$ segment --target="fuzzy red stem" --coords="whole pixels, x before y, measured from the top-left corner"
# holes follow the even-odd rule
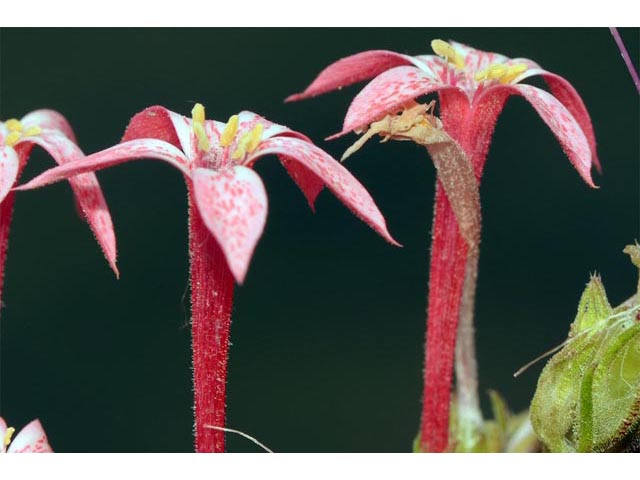
[[[465,273],[467,262],[468,246],[460,234],[453,211],[439,180],[436,188],[429,282],[423,404],[420,433],[420,449],[426,452],[443,452],[451,449],[449,438],[449,416],[454,358],[461,302],[464,288],[475,288],[475,283],[465,286]],[[478,182],[481,177],[495,123],[507,96],[494,96],[479,104],[470,105],[466,97],[456,92],[440,92],[440,115],[447,133],[457,141],[467,154],[474,168]]]
[[[209,426],[225,427],[226,397],[226,383],[230,322],[233,299],[234,281],[221,248],[204,224],[195,204],[191,189],[189,195],[190,274],[191,278],[193,374],[194,378],[195,446],[197,452],[225,452],[225,433]]]
[[[0,205],[0,315],[1,315],[3,287],[4,283],[4,271],[7,252],[8,248],[9,234],[13,211],[15,197],[15,193],[11,192],[5,197],[3,202]]]

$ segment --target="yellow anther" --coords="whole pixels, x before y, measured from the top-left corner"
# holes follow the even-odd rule
[[[22,137],[22,133],[18,131],[12,131],[6,136],[5,141],[6,146],[13,147]]]
[[[194,123],[197,123],[204,124],[205,118],[205,109],[203,105],[199,103],[196,103],[191,112],[192,114],[192,118]]]
[[[502,64],[494,64],[475,74],[474,79],[479,82],[487,80],[499,80],[504,83],[503,79],[508,75],[512,67]],[[516,77],[520,73],[516,73],[511,79]]]
[[[15,432],[15,428],[13,427],[8,427],[4,436],[3,441],[3,445],[6,447],[10,444],[12,436]]]
[[[199,150],[204,151],[209,151],[210,147],[210,143],[205,131],[203,123],[194,122],[192,125],[193,130],[198,140],[198,146]]]
[[[198,140],[198,146],[199,150],[204,151],[208,151],[210,147],[209,139],[206,134],[204,126],[205,118],[205,109],[203,105],[199,103],[196,103],[192,110],[192,128]]]
[[[15,131],[20,132],[24,129],[20,121],[16,119],[10,119],[5,122],[5,124],[6,128],[11,132]]]
[[[528,66],[523,63],[515,64],[508,67],[507,71],[504,75],[499,81],[504,84],[512,82],[516,78],[527,70]]]
[[[25,136],[36,136],[41,134],[43,132],[42,131],[41,127],[37,126],[33,126],[26,129],[26,131],[24,133]]]
[[[262,124],[258,122],[251,131],[245,133],[240,139],[237,144],[237,147],[235,151],[232,156],[232,159],[236,160],[242,158],[248,153],[253,152],[258,146],[260,142],[263,132],[264,128]]]
[[[228,147],[232,142],[234,138],[238,128],[239,120],[239,115],[232,115],[229,119],[222,134],[220,138],[220,144],[224,147]]]
[[[253,152],[257,148],[261,140],[264,129],[263,124],[259,123],[251,130],[250,135],[247,146],[247,152]]]
[[[448,43],[440,39],[436,39],[431,42],[431,47],[434,52],[441,57],[442,57],[459,69],[463,69],[465,67],[465,63],[463,55],[456,51],[455,48]]]

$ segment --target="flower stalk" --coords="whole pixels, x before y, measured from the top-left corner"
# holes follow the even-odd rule
[[[195,430],[195,444],[196,452],[225,452],[225,432],[208,426],[224,426],[226,410],[226,385],[229,337],[234,288],[234,280],[221,249],[206,227],[197,209],[192,191],[189,191],[189,231],[192,316],[192,351],[194,390]]]

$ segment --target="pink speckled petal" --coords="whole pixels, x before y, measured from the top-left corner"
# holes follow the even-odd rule
[[[43,428],[39,420],[34,420],[26,426],[15,436],[8,449],[8,453],[54,453],[48,442],[48,440]]]
[[[94,173],[85,173],[68,179],[75,196],[76,203],[89,225],[105,255],[109,264],[117,276],[120,276],[116,265],[116,239],[110,214],[100,186]],[[43,130],[40,135],[26,138],[22,141],[39,145],[47,151],[59,165],[69,165],[82,160],[86,157],[76,144],[67,137],[56,130]]]
[[[585,181],[590,186],[595,187],[591,176],[592,158],[591,150],[588,141],[579,124],[563,104],[548,92],[529,85],[521,84],[517,85],[507,85],[495,88],[508,89],[510,93],[520,95],[528,100],[543,120],[550,128],[558,140],[571,162]]]
[[[285,101],[287,102],[300,100],[313,97],[359,82],[375,77],[385,71],[398,66],[414,65],[420,61],[409,56],[386,50],[372,50],[359,53],[339,60],[325,68],[303,92],[289,96]]]
[[[30,127],[38,126],[44,129],[49,129],[56,130],[64,134],[75,143],[77,143],[74,133],[69,123],[63,115],[56,111],[47,109],[40,109],[29,113],[20,120],[26,130]]]
[[[313,144],[295,138],[281,137],[274,137],[261,143],[257,149],[252,155],[252,161],[267,154],[285,155],[291,160],[299,162],[320,178],[327,186],[349,209],[393,245],[399,245],[391,236],[387,230],[385,219],[367,191],[341,164]]]
[[[6,147],[0,147],[0,202],[2,202],[8,193],[13,187],[16,181],[19,169],[20,168],[18,156],[13,148],[4,146]]]
[[[235,166],[219,172],[209,169],[199,168],[193,172],[193,181],[196,204],[205,224],[221,246],[231,271],[238,283],[243,284],[254,249],[264,229],[268,208],[268,203],[264,186],[259,176],[249,168],[241,166]]]
[[[324,186],[324,181],[302,164],[291,158],[285,155],[279,155],[278,157],[290,176],[303,193],[311,209],[315,212],[315,202],[317,198]]]
[[[439,82],[434,82],[432,78],[420,70],[414,67],[401,66],[394,68],[383,73],[370,82],[353,100],[345,117],[342,132],[329,138],[332,138],[365,127],[388,114],[396,111],[408,102],[422,95],[448,88],[455,88]]]
[[[196,143],[191,127],[191,119],[176,113],[161,106],[152,106],[135,115],[130,121],[121,142],[124,142],[140,139],[153,139],[162,140],[169,143],[178,148],[182,148],[188,158],[193,158],[196,153]]]
[[[595,135],[592,122],[586,107],[581,97],[572,85],[564,78],[558,75],[539,68],[535,68],[536,63],[526,59],[517,59],[523,61],[531,67],[517,78],[516,83],[533,76],[541,75],[548,85],[552,93],[567,109],[579,124],[589,143],[592,155],[592,161],[599,172],[603,171],[597,155]]]
[[[28,190],[41,187],[83,173],[95,171],[136,159],[146,158],[166,161],[177,168],[189,177],[188,161],[184,154],[174,146],[164,141],[152,139],[140,139],[126,142],[88,156],[83,159],[48,170],[15,190]]]

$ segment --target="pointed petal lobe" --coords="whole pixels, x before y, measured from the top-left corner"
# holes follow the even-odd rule
[[[169,110],[161,106],[152,106],[135,115],[130,121],[121,142],[125,142],[138,139],[155,139],[165,141],[182,150],[189,155],[194,151],[195,145],[193,138],[190,119]]]
[[[516,80],[520,81],[536,75],[541,75],[549,87],[552,93],[567,109],[576,120],[580,126],[589,143],[592,155],[592,161],[598,171],[602,172],[601,165],[597,155],[595,134],[592,122],[586,107],[581,97],[572,85],[564,78],[556,74],[546,71],[539,67],[533,62],[523,58],[531,67],[521,76]]]
[[[588,141],[581,127],[565,106],[550,93],[529,85],[520,84],[501,87],[509,89],[510,93],[521,95],[531,104],[559,141],[570,161],[589,186],[595,187],[591,176],[592,154]]]
[[[146,158],[166,161],[177,168],[189,177],[188,161],[184,154],[174,146],[164,141],[152,139],[140,139],[126,142],[85,157],[72,163],[67,163],[58,167],[48,170],[15,190],[27,190],[41,187],[83,173],[95,171],[136,159]]]
[[[409,56],[386,50],[373,50],[363,52],[343,58],[325,68],[303,92],[289,96],[285,101],[287,102],[300,100],[313,97],[359,82],[375,77],[385,71],[398,66],[414,64],[417,60]]]
[[[26,426],[15,436],[8,449],[8,453],[52,453],[53,451],[48,442],[47,437],[39,420],[34,420]]]
[[[16,181],[19,169],[19,159],[15,151],[10,147],[0,147],[0,202],[2,202],[8,193],[13,187]]]
[[[399,245],[391,236],[387,230],[385,220],[375,203],[367,191],[341,164],[313,144],[295,138],[281,137],[275,137],[262,142],[252,156],[253,160],[268,154],[285,155],[292,160],[298,162],[319,177],[327,186],[349,209],[393,245]]]
[[[267,196],[262,181],[253,170],[242,166],[235,166],[219,172],[204,168],[197,168],[193,174],[193,181],[196,204],[205,224],[221,246],[227,260],[230,269],[238,283],[243,284],[254,249],[264,229],[268,208]]]

